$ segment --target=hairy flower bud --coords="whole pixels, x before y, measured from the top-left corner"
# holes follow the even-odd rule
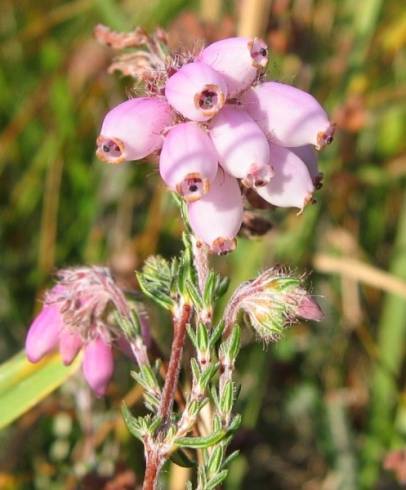
[[[200,62],[193,62],[184,65],[173,75],[166,81],[165,91],[165,95],[170,105],[177,111],[185,117],[194,121],[207,121],[217,113],[224,105],[227,95],[227,87],[226,83],[221,75],[209,66]]]
[[[247,111],[264,131],[272,142],[283,146],[292,147],[313,144],[318,150],[332,142],[334,133],[334,125],[331,124],[325,111],[313,96],[292,86],[276,82],[266,82],[248,90],[242,95],[241,100]]]
[[[160,173],[164,181],[171,189],[176,191],[188,201],[194,201],[199,199],[206,194],[209,190],[211,182],[215,179],[218,166],[218,156],[211,140],[207,133],[196,122],[189,122],[179,124],[171,129],[166,136],[160,156]]]
[[[250,187],[254,184],[258,186],[267,184],[270,180],[273,174],[272,168],[270,165],[270,155],[269,144],[263,132],[251,117],[242,109],[238,107],[227,106],[209,123],[210,135],[219,156],[219,160],[222,167],[232,176],[243,179],[243,183]]]
[[[60,332],[63,326],[63,319],[60,313],[59,308],[55,305],[50,305],[42,308],[42,309],[31,325],[26,338],[25,347],[26,355],[30,362],[36,363],[44,356],[52,351],[57,346]]]
[[[198,60],[208,64],[222,75],[226,81],[228,89],[228,96],[234,97],[244,90],[249,87],[256,78],[264,69],[268,61],[268,49],[266,44],[260,39],[251,39],[243,37],[234,37],[215,42],[206,47],[198,56]]]
[[[128,100],[115,107],[105,116],[97,143],[96,157],[105,162],[116,164],[128,161],[142,159],[162,147],[162,131],[173,123],[173,112],[165,99],[156,97],[141,97]]]
[[[240,310],[246,313],[253,327],[264,341],[275,341],[280,338],[284,328],[296,322],[298,317],[310,320],[319,321],[323,318],[323,314],[319,306],[303,286],[302,278],[296,278],[286,271],[271,268],[258,276],[255,280],[249,281],[239,287],[230,299],[225,312],[225,331],[227,332],[237,320]]]
[[[213,183],[209,193],[199,200],[188,204],[189,223],[195,235],[209,246],[212,252],[219,254],[223,254],[233,250],[236,244],[235,238],[241,226],[243,209],[242,197],[237,180],[227,174],[223,169],[219,168],[216,178]]]
[[[108,383],[113,375],[114,365],[113,354],[111,346],[109,343],[100,337],[96,337],[87,344],[84,351],[83,366],[83,371],[85,378],[89,385],[98,397],[104,396]]]
[[[274,175],[270,182],[264,187],[256,187],[255,189],[260,196],[271,204],[281,207],[296,207],[302,210],[307,203],[311,202],[314,189],[314,185],[308,170],[303,161],[293,152],[285,148],[270,143],[271,163],[274,170]]]

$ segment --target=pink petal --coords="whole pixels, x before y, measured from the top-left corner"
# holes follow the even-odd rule
[[[59,350],[63,361],[65,365],[69,365],[72,363],[82,346],[81,337],[65,329],[61,331],[59,341]]]
[[[168,80],[165,87],[165,95],[168,101],[173,108],[185,117],[194,121],[207,121],[217,113],[224,105],[227,95],[227,86],[221,75],[209,66],[203,63],[193,62],[184,65],[173,75]]]
[[[263,71],[268,61],[268,50],[266,45],[261,39],[251,39],[243,37],[234,37],[215,42],[206,47],[198,57],[198,60],[208,64],[222,75],[227,84],[229,97],[234,97],[251,85],[259,73]]]
[[[173,113],[164,98],[141,97],[128,100],[113,108],[105,117],[97,142],[98,148],[96,154],[100,160],[110,163],[121,163],[127,161],[141,159],[161,148],[163,140],[161,134],[164,129],[173,123]]]
[[[114,362],[112,348],[110,344],[98,336],[87,344],[84,350],[83,371],[86,381],[95,393],[97,397],[103,396],[106,392],[107,386],[113,374],[114,368]]]
[[[160,157],[160,172],[163,179],[168,186],[183,196],[187,201],[191,201],[199,199],[208,192],[211,182],[215,179],[218,166],[218,156],[208,134],[197,123],[191,122],[179,124],[170,130],[166,136]]]
[[[257,193],[265,200],[276,206],[283,207],[295,207],[302,209],[311,199],[314,190],[314,186],[307,167],[299,157],[294,153],[285,148],[270,143],[271,161],[274,171],[274,175],[270,182],[264,187],[256,188]]]
[[[300,301],[297,311],[297,315],[307,320],[320,321],[324,318],[324,314],[320,307],[315,300],[308,295],[304,295]]]
[[[293,147],[311,144],[319,149],[332,142],[335,126],[331,124],[325,111],[313,96],[292,86],[275,82],[266,82],[248,90],[241,96],[241,101],[248,112],[267,135],[271,141],[282,146]]]
[[[189,223],[196,236],[210,246],[211,250],[215,253],[222,254],[230,251],[235,248],[235,238],[241,226],[243,209],[242,197],[237,180],[227,174],[223,169],[219,168],[216,178],[212,185],[210,192],[197,201],[188,204]]]
[[[318,155],[313,145],[304,145],[306,146],[292,147],[288,149],[292,151],[304,162],[307,167],[311,177],[314,183],[315,179],[319,179],[321,175],[318,168]]]
[[[36,363],[44,356],[52,351],[57,346],[59,338],[60,332],[63,326],[63,319],[60,313],[59,308],[55,305],[50,305],[48,306],[44,306],[41,311],[30,326],[26,339],[25,346],[26,355],[30,362]]]
[[[227,173],[237,178],[244,179],[245,183],[249,185],[264,185],[268,183],[273,173],[270,164],[270,155],[269,144],[263,132],[255,122],[245,111],[238,107],[225,106],[221,112],[209,123],[210,135],[219,156],[221,165]]]

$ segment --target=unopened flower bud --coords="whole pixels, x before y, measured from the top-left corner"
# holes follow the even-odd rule
[[[128,161],[141,159],[161,148],[163,140],[162,131],[173,123],[173,112],[164,98],[141,97],[128,100],[115,107],[105,116],[97,143],[97,149],[96,153],[99,159],[105,162],[116,164]]]
[[[83,371],[85,378],[89,385],[98,397],[104,396],[107,386],[113,374],[114,367],[113,352],[110,344],[100,337],[96,337],[87,344],[84,350],[83,367]]]
[[[310,320],[320,321],[323,317],[321,309],[303,286],[302,279],[296,278],[286,271],[274,269],[268,269],[254,280],[247,282],[238,288],[231,297],[225,312],[225,327],[226,333],[236,321],[240,311],[245,311],[253,327],[264,341],[275,341],[279,339],[284,329],[297,321],[298,317]]]
[[[210,247],[211,251],[217,254],[223,254],[231,251],[235,248],[236,242],[235,238],[241,226],[243,209],[242,197],[237,180],[226,173],[223,169],[219,168],[216,178],[211,187],[210,192],[197,201],[188,204],[189,223],[196,237],[204,242]]]
[[[251,85],[259,73],[263,71],[268,61],[268,49],[266,44],[260,39],[251,39],[243,37],[235,37],[218,41],[207,46],[198,57],[198,60],[208,64],[222,75],[226,81],[228,89],[228,95],[233,98]]]
[[[163,179],[170,189],[176,191],[188,201],[194,201],[199,199],[206,194],[209,190],[211,182],[215,179],[218,166],[218,156],[211,140],[207,132],[194,122],[188,122],[179,124],[172,128],[166,135],[160,157],[160,173]]]
[[[30,326],[26,339],[25,346],[26,355],[30,362],[36,363],[43,357],[57,347],[59,338],[59,334],[63,326],[63,319],[60,313],[58,306],[54,305],[47,306],[44,306],[41,311]]]
[[[296,207],[302,210],[306,204],[312,201],[312,197],[314,190],[314,185],[308,170],[303,161],[294,153],[286,148],[270,144],[271,164],[274,170],[274,175],[270,182],[264,187],[256,187],[255,189],[260,196],[271,204],[281,207]]]
[[[304,319],[316,321],[320,321],[325,317],[320,307],[313,298],[307,295],[305,291],[303,291],[303,296],[298,300],[297,305],[297,315]]]
[[[83,344],[80,336],[72,332],[67,329],[61,331],[59,339],[59,351],[63,361],[66,366],[71,364],[82,347]]]
[[[185,117],[194,121],[207,121],[217,113],[224,105],[227,95],[227,86],[222,76],[215,70],[203,63],[199,62],[193,62],[184,65],[173,75],[166,81],[165,91],[165,95],[168,101],[173,108]]]
[[[270,180],[273,174],[272,168],[270,165],[270,153],[269,144],[263,132],[251,117],[242,109],[238,107],[227,106],[209,123],[210,135],[219,156],[219,160],[222,167],[231,175],[237,178],[241,178],[248,187],[255,185],[259,186],[267,184]]]
[[[330,122],[325,111],[313,96],[301,90],[289,85],[276,82],[266,82],[248,90],[242,95],[241,100],[247,111],[264,131],[272,142],[287,147],[293,147],[311,144],[315,146],[318,150],[332,142],[335,128]]]

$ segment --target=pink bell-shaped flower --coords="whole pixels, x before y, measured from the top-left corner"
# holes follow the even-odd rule
[[[163,179],[170,189],[176,191],[188,201],[194,201],[199,199],[206,194],[209,190],[211,182],[215,179],[218,166],[218,156],[211,140],[207,132],[194,122],[188,122],[179,124],[172,128],[166,135],[160,157],[160,173]]]
[[[235,97],[242,91],[249,87],[256,78],[264,69],[268,61],[268,49],[266,44],[260,39],[251,39],[243,37],[234,37],[215,42],[206,47],[198,56],[198,60],[203,62],[209,65],[221,74],[224,78],[227,84],[229,97]]]
[[[49,353],[57,347],[59,338],[59,334],[63,326],[63,319],[61,314],[57,305],[45,305],[42,309],[33,322],[30,327],[26,338],[25,347],[26,354],[29,361],[35,363],[41,360],[45,355]]]
[[[128,161],[141,159],[161,148],[163,140],[162,135],[163,130],[172,124],[174,115],[170,107],[164,98],[141,97],[128,100],[115,107],[105,116],[97,143],[96,157],[105,162],[116,164]]]
[[[273,143],[288,147],[296,147],[311,144],[319,150],[333,141],[334,125],[331,124],[325,111],[313,96],[301,90],[289,85],[276,82],[265,82],[246,91],[241,97],[241,101],[247,111],[258,124]]]
[[[193,62],[184,65],[174,74],[167,80],[165,88],[165,95],[170,105],[178,112],[188,119],[195,121],[207,121],[217,113],[223,106],[227,97],[227,86],[222,76],[216,71],[206,64],[198,62]]]
[[[199,200],[188,204],[189,223],[195,235],[209,246],[212,252],[219,254],[224,254],[235,249],[236,243],[235,238],[241,226],[243,210],[243,204],[240,189],[237,180],[219,168],[216,178],[213,183],[209,193],[204,196]]]
[[[263,132],[251,117],[242,108],[226,105],[223,109],[209,124],[210,135],[219,156],[220,163],[226,172],[234,177],[243,179],[243,183],[250,187],[254,185],[260,186],[268,183],[273,174],[272,168],[270,165],[270,155],[269,144]]]
[[[112,348],[110,344],[99,336],[90,341],[85,347],[84,351],[83,366],[83,373],[86,380],[89,385],[98,397],[104,396],[107,386],[113,374],[114,368],[114,362]]]
[[[77,335],[67,329],[61,331],[59,339],[59,351],[63,361],[66,366],[71,364],[82,347],[83,343],[79,335]]]
[[[318,167],[318,155],[313,145],[306,145],[304,146],[287,148],[294,152],[306,165],[311,176],[314,181],[319,178],[320,174]]]
[[[314,185],[308,170],[303,161],[293,152],[285,148],[270,143],[271,158],[271,162],[274,169],[274,175],[270,182],[265,186],[256,188],[257,193],[264,199],[275,206],[282,207],[296,207],[302,210],[307,203],[311,201],[314,190]]]

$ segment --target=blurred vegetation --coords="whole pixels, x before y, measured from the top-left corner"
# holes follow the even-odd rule
[[[225,489],[323,490],[402,489],[396,474],[383,470],[383,460],[389,451],[406,445],[405,341],[406,337],[406,14],[404,0],[275,0],[261,3],[269,9],[259,30],[271,47],[270,76],[312,92],[328,109],[339,127],[335,143],[321,154],[321,167],[326,179],[315,204],[299,216],[290,210],[262,211],[274,224],[267,236],[253,240],[240,238],[237,252],[215,261],[218,269],[232,277],[232,288],[269,264],[285,263],[301,272],[313,272],[309,280],[327,315],[320,325],[303,324],[287,332],[283,341],[264,349],[247,329],[238,367],[242,389],[238,405],[245,421],[232,446],[242,451],[234,463]],[[92,40],[93,27],[101,22],[121,31],[140,25],[152,30],[157,24],[169,29],[173,45],[194,45],[197,40],[212,40],[240,32],[244,4],[257,2],[162,0],[85,0],[33,2],[28,0],[2,0],[0,22],[0,356],[2,362],[21,349],[27,328],[35,312],[42,289],[48,285],[54,268],[81,263],[109,263],[124,286],[135,287],[134,271],[152,252],[170,256],[180,248],[181,225],[176,209],[161,185],[154,165],[131,164],[118,167],[105,166],[94,159],[94,142],[104,113],[131,92],[131,81],[106,74],[112,53]],[[139,387],[132,387],[126,362],[122,360],[106,401],[91,401],[79,378],[75,378],[0,434],[0,489],[132,488],[142,481],[142,446],[129,438],[116,409],[124,395],[135,411],[142,410]],[[151,314],[160,327],[154,332],[164,352],[170,337],[169,322],[148,305]],[[169,490],[178,489],[185,471],[173,465],[162,475]]]

